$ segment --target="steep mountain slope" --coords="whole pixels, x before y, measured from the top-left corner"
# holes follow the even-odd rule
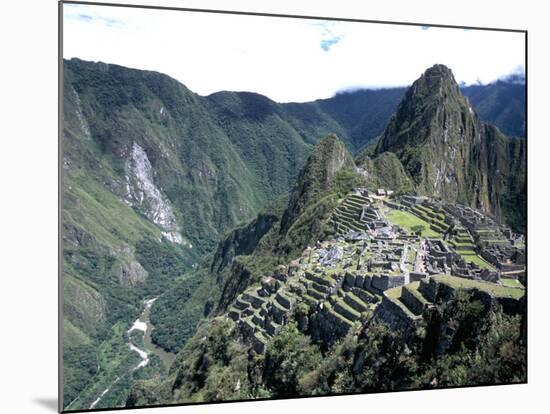
[[[337,126],[330,120],[303,125],[296,129],[286,120],[284,110],[266,98],[249,94],[222,94],[205,98],[195,95],[178,82],[162,74],[73,59],[64,63],[64,247],[65,385],[65,406],[87,408],[102,391],[88,381],[101,370],[106,389],[134,353],[122,347],[116,364],[96,364],[101,357],[98,345],[113,338],[123,339],[120,333],[141,311],[142,299],[162,293],[179,277],[190,270],[215,247],[226,231],[251,218],[270,200],[287,191],[309,151],[323,129],[333,130]],[[201,273],[184,278],[180,291],[196,298],[181,312],[190,333],[216,296],[211,290],[215,283],[200,285]],[[78,364],[90,354],[90,365]]]
[[[218,92],[205,98],[205,106],[213,120],[224,132],[257,181],[260,193],[266,200],[286,192],[293,184],[301,166],[311,150],[311,145],[317,143],[321,137],[333,131],[346,135],[344,131],[335,121],[321,112],[311,111],[307,114],[301,114],[302,118],[290,116],[286,108],[259,94],[244,92]]]
[[[398,193],[414,193],[414,183],[406,171],[398,157],[392,152],[384,152],[373,158],[370,157],[366,152],[362,152],[355,160],[360,172],[365,178],[368,187],[374,189],[382,188],[383,189],[390,189]]]
[[[142,312],[143,300],[161,295],[152,307],[153,341],[170,351],[178,351],[195,332],[198,323],[206,316],[223,309],[267,270],[286,262],[325,234],[323,223],[341,197],[355,186],[385,187],[411,193],[418,184],[423,192],[429,184],[416,182],[397,145],[370,158],[360,156],[356,166],[347,148],[356,153],[381,132],[399,99],[402,90],[360,91],[338,95],[331,99],[301,104],[278,104],[258,94],[222,92],[201,98],[173,79],[163,74],[74,59],[64,62],[63,188],[64,262],[64,332],[65,408],[88,408],[102,391],[116,383],[109,403],[120,404],[135,378],[150,378],[163,373],[162,363],[154,360],[146,371],[130,371],[139,358],[125,343],[131,322]],[[498,131],[487,126],[487,141],[476,147],[473,164],[479,181],[487,180],[491,189],[488,206],[504,186],[525,188],[522,142],[503,139]],[[521,202],[522,192],[500,194],[502,210],[515,220],[522,221],[522,212],[511,208]],[[516,173],[504,173],[498,182],[484,172],[492,168]],[[128,370],[133,373],[117,383],[118,377]],[[331,132],[342,137],[329,136],[313,149],[316,143]],[[484,161],[488,152],[495,156]]]
[[[81,102],[83,118],[88,121],[91,138],[102,152],[97,158],[108,158],[118,168],[119,182],[111,183],[111,190],[138,209],[151,220],[160,223],[169,231],[171,227],[177,228],[180,235],[201,251],[210,250],[219,233],[252,216],[266,201],[267,189],[261,186],[256,175],[210,114],[210,110],[202,99],[171,78],[157,73],[132,70],[114,65],[94,64],[73,60],[66,62],[67,88],[73,87]],[[299,151],[294,148],[287,150],[288,175],[292,173],[290,166],[302,162],[306,146],[303,142]],[[267,149],[281,146],[265,140]],[[165,205],[164,211],[157,211],[159,206]],[[144,192],[143,200],[139,192]]]
[[[158,344],[170,350],[178,350],[192,335],[193,331],[186,328],[190,325],[195,326],[202,317],[221,312],[249,285],[258,281],[262,275],[299,254],[308,245],[323,237],[328,230],[323,224],[341,196],[349,191],[353,186],[364,184],[362,177],[354,172],[354,161],[342,142],[333,134],[321,140],[315,147],[299,175],[297,182],[289,197],[277,199],[260,211],[257,217],[249,223],[232,231],[219,243],[217,248],[189,278],[177,284],[175,288],[160,297],[152,309],[152,317],[160,323],[155,322]],[[194,292],[188,288],[194,283]],[[168,316],[164,321],[161,315]]]
[[[286,233],[297,216],[301,214],[306,206],[319,198],[321,194],[329,188],[333,182],[337,173],[343,169],[354,169],[355,165],[351,156],[343,143],[338,139],[336,135],[330,135],[322,140],[316,147],[308,159],[297,180],[297,184],[292,191],[289,200],[288,206],[282,219],[281,228],[281,232]]]
[[[116,98],[109,92],[87,94],[82,90],[78,94],[72,71],[68,70],[64,74],[63,176],[64,298],[63,332],[64,336],[64,406],[88,408],[100,393],[117,377],[117,373],[132,366],[138,356],[124,344],[124,328],[141,310],[141,298],[160,294],[180,275],[198,260],[195,251],[184,245],[173,207],[154,183],[151,164],[138,144],[130,144],[126,159],[116,156],[121,147],[114,142],[104,140],[102,123],[107,115],[95,116],[96,112],[103,113],[107,100]],[[116,136],[125,132],[119,124],[110,131]],[[153,363],[150,376],[162,371]],[[116,352],[104,344],[118,347]]]
[[[377,144],[375,154],[391,152],[397,155],[414,182],[416,193],[428,195],[477,207],[502,220],[506,219],[517,229],[521,229],[525,215],[525,204],[519,204],[519,221],[512,219],[511,205],[504,198],[519,199],[525,188],[525,141],[506,137],[495,127],[481,121],[459,89],[450,70],[442,65],[435,65],[424,73],[409,89]]]
[[[460,88],[462,93],[466,96],[482,120],[493,124],[499,128],[503,133],[510,136],[525,137],[525,78],[520,76],[512,76],[486,85],[473,85]]]
[[[448,276],[435,277],[401,287],[364,290],[365,281],[381,278],[370,270],[374,260],[365,260],[360,269],[361,256],[373,258],[366,245],[385,253],[400,239],[385,236],[377,240],[372,228],[363,240],[349,235],[335,241],[333,233],[323,228],[336,208],[349,220],[354,209],[381,217],[376,211],[384,204],[379,200],[365,210],[367,199],[351,189],[372,185],[361,169],[357,168],[343,144],[336,136],[327,136],[315,147],[301,172],[287,203],[262,213],[248,225],[232,232],[219,246],[209,268],[209,278],[224,286],[217,307],[186,342],[166,376],[150,381],[137,382],[128,396],[127,406],[295,396],[435,387],[440,380],[442,385],[468,385],[500,382],[520,382],[525,380],[525,338],[522,334],[523,289],[500,286]],[[401,166],[395,177],[408,177],[394,153],[383,153],[374,160],[362,160],[377,173],[388,165]],[[298,227],[301,238],[295,239],[292,229]],[[409,257],[406,246],[399,254]],[[407,233],[404,246],[412,240]],[[501,352],[504,347],[514,352]]]

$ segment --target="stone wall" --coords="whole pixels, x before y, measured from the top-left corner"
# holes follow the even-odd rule
[[[409,275],[410,281],[413,282],[419,281],[427,278],[428,277],[427,273],[423,272],[419,272],[413,271],[415,272],[410,272]]]
[[[403,285],[405,281],[405,277],[402,275],[397,276],[381,275],[374,275],[371,279],[370,287],[376,290],[382,292],[389,289]]]
[[[436,281],[431,278],[427,279],[425,279],[420,281],[419,290],[427,300],[433,303],[435,303],[437,297],[438,291],[438,285]]]
[[[424,310],[424,303],[421,301],[405,286],[402,290],[401,300],[405,303],[410,310],[416,315],[421,315]]]
[[[524,265],[523,264],[505,263],[501,263],[499,267],[502,272],[511,272],[520,271],[524,269]]]
[[[508,314],[518,314],[522,312],[525,305],[525,297],[517,299],[506,297],[493,297],[490,293],[474,288],[470,289],[465,289],[474,293],[475,299],[479,300],[487,307],[493,307],[498,305],[502,306],[504,312]],[[420,281],[419,290],[427,300],[434,303],[438,300],[448,301],[455,296],[456,289],[449,285],[443,283],[439,283],[434,279],[430,277],[429,281],[424,280]]]
[[[404,311],[402,307],[387,297],[388,296],[383,295],[381,305],[377,309],[375,314],[375,318],[387,323],[388,323],[392,326],[398,325],[409,327],[414,325],[414,320]],[[399,319],[399,321],[396,321],[395,318],[389,318],[388,313]]]
[[[350,328],[350,325],[346,323],[323,307],[320,311],[316,312],[310,316],[308,326],[309,334],[311,337],[313,342],[322,343],[329,345],[331,345],[345,336],[348,332]]]

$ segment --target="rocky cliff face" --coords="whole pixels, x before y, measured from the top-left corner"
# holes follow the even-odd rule
[[[429,69],[410,87],[379,141],[375,153],[393,152],[399,159],[412,179],[417,193],[438,197],[448,201],[466,204],[483,210],[501,220],[510,217],[509,206],[503,201],[502,194],[514,198],[524,186],[519,182],[519,188],[509,184],[524,179],[525,152],[524,142],[504,136],[497,128],[481,121],[466,98],[462,95],[450,69],[442,65],[435,65]],[[524,216],[526,207],[521,206]]]
[[[248,255],[252,253],[261,239],[274,225],[280,218],[275,214],[271,214],[267,213],[261,213],[251,222],[245,226],[234,230],[223,240],[219,244],[211,264],[211,271],[216,272],[220,272],[225,267],[232,264],[236,256],[243,255]]]
[[[153,175],[154,171],[146,153],[140,145],[134,142],[131,149],[130,158],[126,161],[125,170],[126,191],[125,200],[129,205],[138,207],[143,214],[162,229],[162,235],[172,242],[182,244],[183,240],[171,203],[161,193],[159,189],[155,184]]]

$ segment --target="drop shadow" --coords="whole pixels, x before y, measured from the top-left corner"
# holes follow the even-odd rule
[[[58,413],[58,399],[56,398],[34,398],[34,402],[50,411]]]

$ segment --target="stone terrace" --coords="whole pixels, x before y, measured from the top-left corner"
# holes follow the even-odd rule
[[[288,266],[279,266],[272,275],[263,277],[259,285],[250,287],[239,295],[228,311],[228,316],[236,322],[240,339],[250,344],[257,353],[264,353],[269,340],[292,318],[296,316],[295,309],[307,309],[310,320],[320,322],[324,330],[333,333],[332,340],[342,337],[357,323],[364,320],[373,312],[380,319],[409,326],[420,320],[423,311],[435,302],[433,277],[445,273],[451,282],[458,279],[471,284],[482,283],[500,288],[500,272],[507,272],[513,278],[525,270],[525,258],[522,238],[507,232],[480,212],[464,206],[443,205],[421,197],[404,196],[394,199],[372,197],[364,192],[356,191],[346,196],[328,220],[335,228],[335,239],[321,241],[303,251],[302,256]],[[388,207],[406,210],[429,222],[432,229],[443,235],[443,239],[424,239],[411,234],[397,226],[390,226],[379,208],[382,202]],[[466,262],[464,255],[474,255],[479,246],[474,245],[474,239],[480,237],[479,232],[497,232],[511,242],[506,244],[489,245],[481,248],[485,259],[498,267],[498,271],[481,268],[473,262]],[[301,326],[300,329],[314,337],[311,326]]]
[[[385,224],[378,211],[374,206],[375,200],[367,196],[362,195],[358,192],[354,192],[346,197],[340,205],[335,209],[328,222],[334,226],[335,232],[338,236],[344,236],[353,233],[363,233],[371,229],[382,228]]]
[[[334,332],[338,332],[338,337],[344,336],[347,331],[369,311],[373,310],[380,301],[380,295],[383,291],[405,283],[404,275],[394,272],[392,268],[398,269],[404,253],[403,243],[397,242],[391,244],[374,239],[350,243],[340,240],[324,241],[315,247],[306,249],[299,260],[300,266],[292,271],[281,265],[273,275],[262,279],[260,286],[251,287],[239,295],[228,311],[228,316],[237,323],[241,339],[251,344],[256,352],[263,353],[268,342],[290,318],[292,310],[300,303],[304,303],[313,313],[322,314]]]
[[[477,292],[483,302],[490,306],[494,301],[503,306],[503,310],[508,313],[517,313],[521,306],[521,300],[525,292],[523,288],[504,287],[491,283],[479,281],[470,281],[458,277],[446,275],[436,275],[399,287],[384,292],[381,304],[375,314],[375,318],[391,325],[398,326],[411,327],[422,319],[422,315],[427,308],[433,307],[438,300],[445,300],[453,296],[455,289],[464,289]]]
[[[228,316],[237,323],[242,337],[251,344],[256,352],[263,353],[268,340],[280,330],[281,326],[287,322],[296,299],[294,294],[289,289],[289,279],[293,274],[284,267],[276,272],[273,277],[263,277],[260,286],[251,287],[238,296],[228,312]]]
[[[443,235],[449,228],[453,221],[452,217],[437,203],[430,200],[425,197],[401,196],[391,200],[384,200],[384,204],[388,207],[393,209],[406,211],[414,215],[429,224],[432,231]]]

